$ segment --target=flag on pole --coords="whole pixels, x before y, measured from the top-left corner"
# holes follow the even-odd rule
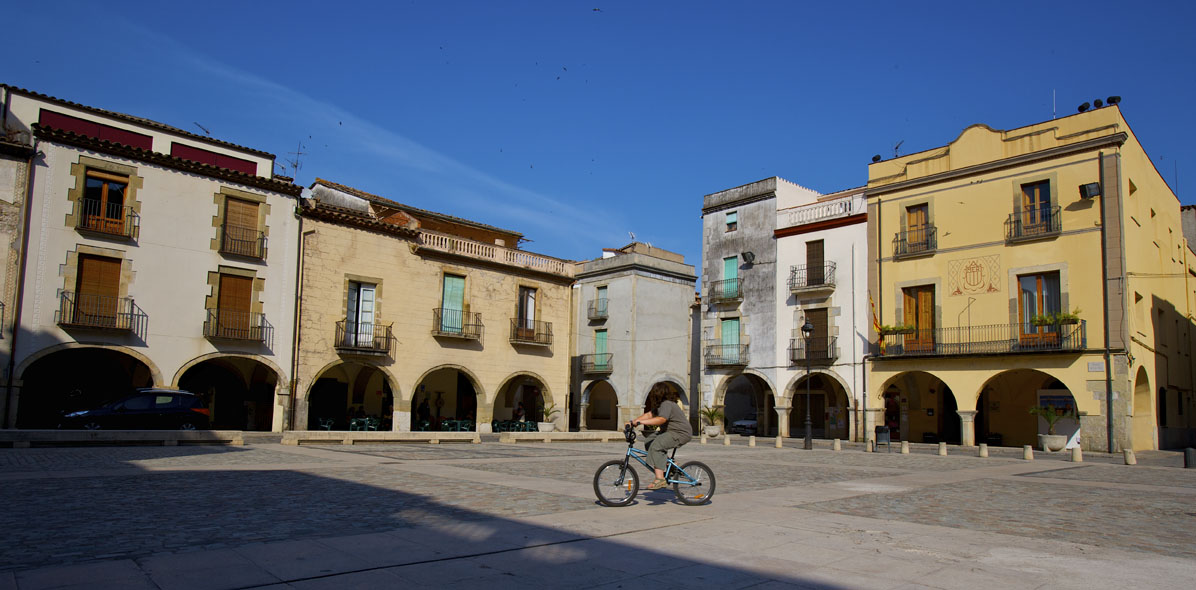
[[[875,305],[870,290],[868,295],[872,313],[873,325],[878,337],[879,354],[884,355],[886,351],[886,347],[882,332],[882,324],[881,324],[877,314]]]

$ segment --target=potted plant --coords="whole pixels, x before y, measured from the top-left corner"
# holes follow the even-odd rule
[[[1064,311],[1047,314],[1039,314],[1031,317],[1030,323],[1035,326],[1052,326],[1076,324],[1080,321],[1079,314],[1081,310],[1077,308],[1069,313]]]
[[[717,407],[705,406],[698,412],[706,423],[704,430],[705,434],[710,437],[715,437],[719,436],[724,415],[723,411]]]
[[[891,326],[887,325],[881,326],[880,333],[883,335],[910,334],[914,333],[916,329],[915,326],[903,324],[900,324]]]
[[[549,400],[547,404],[541,402],[538,407],[541,417],[541,421],[537,423],[538,432],[551,432],[555,430],[556,424],[552,421],[554,415],[561,411],[555,407],[555,403]]]
[[[1046,422],[1048,427],[1048,434],[1038,434],[1040,448],[1045,452],[1054,452],[1063,450],[1067,442],[1067,436],[1055,434],[1055,425],[1064,418],[1076,418],[1076,412],[1074,408],[1066,408],[1044,405],[1029,408],[1029,414],[1043,418]]]

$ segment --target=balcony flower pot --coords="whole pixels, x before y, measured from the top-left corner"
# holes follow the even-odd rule
[[[879,332],[883,335],[908,335],[914,333],[916,329],[914,326],[902,325],[896,326],[883,326]]]

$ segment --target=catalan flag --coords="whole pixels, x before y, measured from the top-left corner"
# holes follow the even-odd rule
[[[872,313],[873,325],[878,337],[879,354],[884,355],[886,351],[886,347],[882,331],[882,325],[878,317],[873,299],[870,290],[869,292],[869,301]]]

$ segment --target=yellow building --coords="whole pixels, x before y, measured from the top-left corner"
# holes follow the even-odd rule
[[[1052,406],[1061,418],[1055,428],[1068,445],[1094,450],[1145,449],[1192,444],[1192,382],[1193,255],[1182,235],[1178,200],[1156,170],[1115,105],[1004,132],[974,124],[945,146],[869,165],[868,216],[869,287],[878,321],[868,335],[874,344],[869,381],[867,433],[888,425],[894,440],[1016,446],[1039,443],[1039,435],[1049,432],[1045,419],[1028,413],[1031,407]]]
[[[543,405],[561,409],[547,419],[563,429],[569,378],[569,337],[573,263],[518,249],[519,233],[408,206],[346,186],[317,179],[303,208],[300,326],[292,429],[347,429],[363,425],[397,431],[455,428],[490,432],[492,422],[515,419],[522,403],[526,420],[543,420]]]

